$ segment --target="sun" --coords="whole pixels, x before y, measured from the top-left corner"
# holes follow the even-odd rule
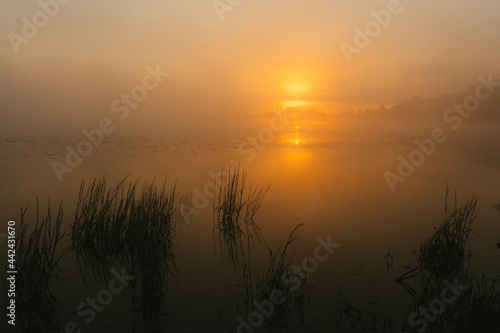
[[[284,89],[285,87],[285,91],[296,94],[301,93],[306,93],[310,91],[310,87],[307,84],[303,83],[292,82],[290,83],[286,83]]]
[[[282,103],[283,108],[287,109],[288,108],[301,108],[310,105],[310,103],[307,99],[307,96],[310,91],[310,86],[305,83],[296,82],[292,81],[284,84],[283,88],[285,97]]]

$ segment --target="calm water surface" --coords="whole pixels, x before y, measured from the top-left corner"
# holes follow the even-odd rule
[[[49,197],[52,207],[62,200],[65,212],[64,231],[70,231],[80,180],[106,175],[111,183],[130,174],[130,179],[163,180],[166,175],[169,187],[175,183],[180,192],[203,193],[206,186],[213,183],[212,175],[223,169],[229,161],[238,161],[247,173],[247,181],[258,187],[270,186],[256,220],[268,245],[275,250],[285,243],[291,231],[299,224],[304,224],[297,232],[295,263],[300,264],[318,245],[317,238],[330,238],[341,246],[309,276],[309,284],[318,288],[311,293],[308,323],[312,331],[326,332],[333,324],[333,313],[340,287],[352,303],[362,306],[377,301],[382,313],[391,315],[398,325],[404,320],[409,299],[408,293],[394,283],[394,279],[416,265],[414,252],[443,220],[445,188],[448,181],[452,190],[456,189],[460,205],[477,194],[479,201],[472,245],[473,263],[477,270],[492,274],[498,271],[493,265],[500,257],[496,244],[500,239],[500,213],[491,205],[500,203],[500,155],[489,147],[499,147],[500,136],[497,128],[465,129],[440,146],[404,183],[396,185],[396,192],[391,191],[384,177],[386,171],[397,172],[399,155],[407,157],[416,147],[412,140],[428,137],[429,129],[414,130],[330,130],[292,127],[256,149],[254,159],[247,141],[249,136],[256,136],[258,131],[219,133],[168,133],[160,135],[110,136],[59,183],[51,167],[53,161],[64,161],[65,146],[78,144],[82,136],[0,136],[1,221],[19,220],[19,207],[28,207],[28,219],[33,219],[37,196],[44,210]],[[172,332],[224,332],[235,325],[241,298],[241,274],[223,263],[212,238],[212,198],[204,194],[195,200],[202,203],[190,224],[181,224],[176,235],[177,280],[170,283],[168,325]],[[120,294],[88,325],[75,312],[76,306],[105,286],[85,287],[73,254],[66,253],[61,262],[61,279],[53,283],[53,291],[61,300],[59,314],[61,327],[68,321],[78,322],[83,332],[131,332],[130,299]],[[394,271],[387,272],[384,257],[389,248],[395,251]],[[268,258],[267,249],[260,248],[255,251],[255,263],[264,265]],[[70,245],[66,237],[60,249]],[[267,331],[264,326],[256,331]]]

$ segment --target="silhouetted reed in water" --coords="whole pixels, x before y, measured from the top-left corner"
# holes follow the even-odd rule
[[[308,292],[307,277],[305,273],[293,274],[291,268],[293,258],[296,252],[289,253],[289,248],[296,239],[294,235],[295,231],[303,224],[299,224],[291,233],[284,247],[274,252],[269,247],[269,263],[262,274],[257,274],[256,279],[255,294],[249,298],[252,307],[256,302],[269,301],[275,298],[274,293],[278,292],[283,303],[273,305],[274,309],[273,313],[265,319],[274,332],[289,332],[293,328],[299,327],[305,329],[305,320],[304,311],[308,304]],[[251,270],[247,271],[251,274]]]
[[[26,209],[21,211],[21,219],[16,229],[15,265],[16,275],[16,324],[15,329],[19,332],[45,332],[58,330],[58,320],[56,314],[56,308],[58,301],[51,291],[51,284],[57,279],[58,263],[61,257],[56,254],[59,242],[63,236],[60,231],[63,215],[63,209],[60,204],[54,219],[49,202],[46,217],[40,217],[40,210],[37,202],[36,224],[31,232],[29,224],[26,220]],[[6,293],[10,286],[4,282],[4,289]],[[9,317],[4,316],[4,320]]]
[[[376,303],[371,303],[364,307],[352,305],[346,295],[342,293],[340,288],[336,307],[335,320],[334,324],[336,328],[335,332],[350,333],[374,333],[395,332],[393,321],[386,317],[382,321],[380,318],[380,306]]]
[[[168,192],[164,184],[160,190],[152,183],[144,186],[142,192],[131,213],[131,225],[127,230],[125,235],[127,242],[133,250],[132,257],[136,262],[135,269],[139,277],[138,284],[135,294],[139,296],[139,309],[142,315],[142,332],[163,332],[165,325],[165,316],[167,312],[166,296],[168,292],[168,277],[175,277],[176,270],[173,240],[174,242],[177,208],[175,186]]]
[[[245,193],[246,178],[246,173],[240,170],[232,172],[230,171],[223,175],[226,179],[220,183],[218,193],[214,198],[213,207],[213,228],[214,238],[220,249],[223,260],[228,261],[234,268],[244,266],[249,259],[251,250],[255,245],[255,241],[262,242],[260,230],[254,219],[265,195],[268,189],[259,189],[250,187],[248,193]]]
[[[396,282],[405,288],[413,296],[402,328],[403,332],[454,333],[476,333],[497,331],[500,326],[500,293],[499,289],[500,273],[493,277],[487,277],[483,274],[479,277],[474,276],[470,261],[471,256],[469,248],[472,226],[476,218],[475,211],[478,200],[476,196],[460,207],[457,207],[456,193],[453,211],[448,215],[448,204],[445,205],[445,220],[432,236],[421,245],[417,257],[418,267],[407,272],[397,278]],[[393,321],[386,318],[382,320],[376,303],[370,303],[367,307],[352,306],[345,295],[340,293],[336,309],[336,329],[340,332],[360,332],[381,333],[399,331],[394,329]],[[446,199],[450,195],[447,188]]]
[[[466,263],[470,259],[469,244],[469,237],[471,230],[471,226],[475,219],[475,211],[477,203],[477,197],[474,198],[448,216],[432,237],[422,244],[419,252],[417,256],[417,262],[422,271],[428,275],[430,279],[440,281],[446,279],[451,279],[456,278],[463,279],[467,279],[468,275]]]
[[[249,314],[258,310],[262,312],[262,323],[255,327],[255,331],[260,330],[267,333],[269,329],[273,332],[290,332],[299,328],[305,329],[305,312],[309,299],[308,294],[307,275],[300,273],[292,273],[292,262],[295,252],[290,252],[290,247],[297,237],[293,236],[302,223],[293,230],[284,246],[274,251],[268,247],[269,255],[269,263],[262,269],[255,268],[249,261],[245,265],[243,271],[243,282],[241,286],[245,289],[242,295],[247,310],[243,313],[238,313],[241,318],[238,325],[247,318]],[[227,327],[228,331],[239,331],[229,322]],[[259,327],[265,323],[267,327]]]
[[[450,215],[446,214],[446,219],[437,230],[434,235],[423,243],[417,256],[418,269],[417,273],[406,273],[395,281],[403,284],[405,280],[412,278],[418,279],[419,290],[413,290],[415,297],[413,303],[416,313],[420,310],[419,315],[408,321],[408,332],[418,332],[424,330],[431,333],[464,332],[492,332],[500,327],[500,294],[498,288],[499,275],[493,278],[486,278],[483,274],[480,278],[474,277],[470,262],[469,244],[472,224],[476,218],[475,211],[477,203],[477,196],[458,209],[455,201],[455,209]],[[427,308],[432,311],[431,320],[425,318],[420,311]],[[443,295],[453,296],[449,302],[443,301]],[[439,304],[440,308],[436,315],[437,307],[430,308]]]
[[[247,307],[247,313],[251,313],[255,303],[268,302],[275,296],[273,292],[279,292],[279,297],[284,302],[280,304],[274,304],[272,314],[266,317],[266,321],[274,332],[288,332],[291,327],[304,327],[304,309],[308,300],[306,278],[305,276],[291,274],[291,263],[295,252],[290,254],[290,247],[295,239],[294,234],[300,225],[293,230],[284,246],[275,252],[263,240],[260,229],[255,220],[258,211],[262,204],[263,199],[268,189],[250,188],[246,192],[246,173],[241,170],[227,172],[222,174],[223,181],[219,184],[218,191],[213,203],[213,229],[214,239],[220,250],[223,260],[235,268],[242,268],[242,273],[244,292],[244,302]],[[258,270],[251,261],[252,251],[257,244],[265,245],[269,252],[269,264],[262,270]]]
[[[99,180],[95,179],[86,189],[84,180],[82,181],[71,235],[73,242],[72,248],[77,255],[80,264],[95,283],[102,284],[110,280],[110,269],[118,266],[127,267],[136,278],[130,284],[129,291],[131,295],[134,310],[140,317],[134,316],[134,326],[138,331],[151,332],[160,332],[164,329],[167,304],[168,278],[175,278],[176,271],[174,249],[177,214],[177,198],[175,185],[168,191],[165,182],[162,187],[157,187],[154,182],[146,183],[138,190],[138,181],[126,184],[126,178],[118,182],[116,186],[107,188],[105,177]]]
[[[108,188],[106,178],[100,179],[95,178],[87,187],[84,178],[81,183],[76,207],[74,223],[71,228],[72,250],[76,253],[84,281],[88,279],[98,285],[106,284],[111,277],[110,268],[128,267],[131,262],[128,246],[124,238],[130,219],[130,212],[135,204],[137,183],[131,184],[125,189],[126,178],[118,182],[116,186]]]

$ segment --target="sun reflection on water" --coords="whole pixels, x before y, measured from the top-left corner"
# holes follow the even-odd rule
[[[292,125],[284,134],[281,141],[289,145],[296,147],[302,144],[303,142],[303,138],[301,135],[300,131],[300,127],[295,125]]]
[[[294,143],[295,145],[299,145],[300,143],[299,132],[300,128],[299,126],[295,126],[294,129]]]

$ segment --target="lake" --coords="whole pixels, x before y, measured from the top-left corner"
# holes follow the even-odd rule
[[[401,156],[407,160],[418,147],[413,140],[429,138],[434,126],[351,126],[331,128],[293,124],[282,130],[261,132],[259,128],[247,130],[175,132],[156,134],[127,135],[111,134],[70,172],[64,173],[60,182],[52,166],[54,160],[64,164],[67,146],[75,147],[85,138],[81,135],[56,135],[0,136],[0,175],[2,187],[1,221],[20,220],[20,208],[28,207],[26,219],[32,226],[36,213],[36,197],[43,215],[49,198],[53,211],[61,200],[64,208],[62,230],[66,232],[57,252],[61,255],[59,278],[51,283],[51,290],[61,302],[56,311],[61,333],[68,322],[74,322],[84,332],[133,331],[132,303],[127,292],[118,293],[86,324],[87,315],[76,314],[77,306],[108,286],[90,283],[86,289],[74,252],[63,250],[72,244],[69,237],[81,180],[105,176],[109,185],[127,176],[131,180],[165,182],[169,188],[175,184],[180,195],[190,193],[192,216],[179,219],[174,240],[177,272],[176,279],[170,278],[168,284],[166,325],[170,332],[228,332],[239,324],[238,315],[247,320],[241,269],[236,269],[222,259],[219,246],[214,240],[213,225],[214,179],[233,162],[246,172],[247,187],[268,189],[255,218],[266,244],[275,251],[283,247],[294,228],[301,224],[294,234],[297,238],[290,247],[295,251],[293,265],[312,265],[306,283],[311,286],[305,320],[309,331],[333,332],[340,292],[354,306],[364,307],[376,303],[381,316],[390,316],[398,333],[410,310],[410,294],[394,280],[417,266],[416,255],[421,245],[445,219],[445,195],[448,182],[450,190],[448,210],[452,209],[456,191],[458,206],[478,195],[478,201],[471,242],[471,262],[475,272],[495,276],[500,253],[496,246],[500,239],[500,212],[492,206],[500,203],[500,155],[494,150],[500,141],[496,126],[468,127],[450,134],[447,142],[435,144],[431,155],[413,154],[424,159],[404,181],[389,185],[386,176],[387,171],[397,175]],[[251,258],[257,274],[269,263],[269,249],[258,241]],[[323,246],[321,260],[311,263],[307,261],[328,240],[336,245],[332,254]],[[266,332],[270,328],[264,324],[253,327],[255,332]]]

